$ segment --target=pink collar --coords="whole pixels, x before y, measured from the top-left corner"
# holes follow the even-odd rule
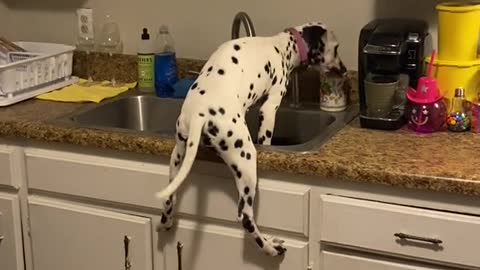
[[[303,38],[297,30],[293,28],[290,28],[286,30],[288,31],[294,36],[296,45],[297,45],[299,52],[301,63],[301,64],[306,65],[308,65],[308,49],[307,44],[306,44],[304,39]]]

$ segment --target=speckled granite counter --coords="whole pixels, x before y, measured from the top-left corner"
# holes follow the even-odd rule
[[[471,133],[455,134],[446,132],[429,135],[420,135],[404,130],[388,132],[361,129],[356,119],[324,144],[318,152],[305,154],[259,151],[258,162],[258,169],[296,174],[332,178],[358,182],[376,183],[423,190],[443,191],[471,195],[480,195],[480,167],[476,157],[480,152],[480,136]],[[5,108],[0,108],[0,135],[41,140],[42,141],[68,143],[79,145],[157,155],[168,155],[173,148],[174,143],[173,139],[137,134],[127,134],[91,129],[75,128],[49,123],[49,121],[90,105],[91,104],[78,104],[60,103],[36,100],[30,100]],[[207,154],[200,154],[200,158],[209,158]]]

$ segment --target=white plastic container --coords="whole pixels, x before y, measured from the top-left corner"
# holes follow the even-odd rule
[[[28,52],[16,53],[9,53],[3,61],[3,66],[0,61],[0,106],[10,105],[35,96],[44,93],[67,86],[76,82],[78,78],[72,77],[73,61],[73,53],[75,47],[61,44],[30,42],[14,42]]]

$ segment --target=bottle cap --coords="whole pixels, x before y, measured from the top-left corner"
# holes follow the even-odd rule
[[[150,38],[150,34],[149,36],[148,30],[147,28],[143,28],[143,32],[141,36],[141,39],[144,40],[149,40]]]
[[[455,90],[455,97],[464,97],[465,93],[464,88],[462,87],[457,87]]]

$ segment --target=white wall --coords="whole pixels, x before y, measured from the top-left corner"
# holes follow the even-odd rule
[[[154,0],[0,0],[8,6],[9,28],[6,33],[8,37],[14,40],[26,40],[73,43],[75,35],[75,8],[80,7],[93,7],[97,25],[99,25],[104,14],[108,12],[119,22],[124,42],[124,53],[135,54],[136,45],[142,26],[155,31],[162,22],[169,25],[174,36],[179,56],[183,57],[205,59],[222,42],[230,38],[231,25],[234,15],[240,10],[246,11],[252,18],[258,35],[270,35],[282,30],[286,27],[300,24],[310,20],[322,21],[335,31],[341,43],[341,54],[349,68],[356,69],[358,33],[363,25],[373,18],[391,16],[425,18],[431,23],[434,33],[436,15],[435,8],[436,0],[271,0],[237,0],[213,0],[195,1],[179,0],[173,1]],[[1,26],[0,31],[5,31]]]

